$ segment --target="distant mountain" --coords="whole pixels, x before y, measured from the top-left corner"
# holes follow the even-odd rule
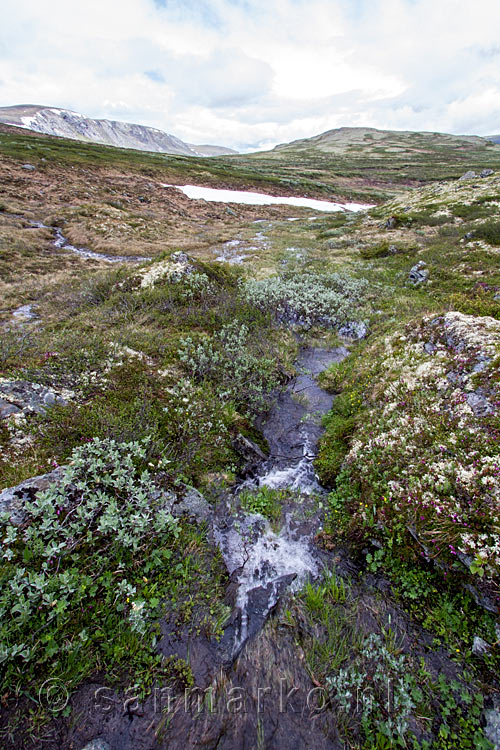
[[[492,135],[490,136],[485,136],[485,139],[494,142],[492,143],[500,144],[500,135]]]
[[[232,154],[237,152],[224,147],[207,145],[197,146],[188,144],[176,137],[158,129],[130,123],[108,120],[91,119],[72,111],[35,105],[19,105],[0,108],[0,123],[9,124],[50,135],[120,147],[153,152],[168,153],[191,156],[208,156]]]
[[[225,147],[214,145],[201,145],[187,144],[189,148],[196,152],[198,155],[205,156],[218,156],[225,155],[238,154],[238,152],[232,149]]]
[[[330,130],[315,136],[294,141],[276,146],[271,153],[291,151],[296,152],[302,151],[306,152],[312,149],[334,154],[355,154],[371,156],[395,154],[404,151],[417,151],[428,148],[435,149],[441,145],[448,148],[487,147],[489,141],[494,140],[500,136],[493,136],[489,138],[483,138],[478,136],[456,135],[433,132],[391,131],[365,127],[342,127],[337,129]]]

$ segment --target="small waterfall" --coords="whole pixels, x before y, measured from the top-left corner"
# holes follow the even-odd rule
[[[233,616],[223,635],[222,646],[232,659],[236,657],[248,639],[257,633],[285,590],[298,590],[310,578],[319,575],[320,566],[312,544],[317,528],[314,518],[309,525],[294,522],[292,511],[286,513],[283,524],[279,531],[274,530],[268,520],[257,514],[230,516],[230,508],[226,508],[218,523],[214,527],[214,535],[236,589]],[[331,409],[334,397],[320,388],[316,380],[317,375],[331,363],[341,361],[348,353],[344,346],[331,351],[308,348],[302,351],[297,363],[298,376],[278,398],[262,426],[262,430],[270,446],[270,457],[261,464],[256,475],[243,482],[239,489],[256,490],[263,486],[273,489],[290,489],[297,493],[297,505],[307,504],[317,509],[316,495],[324,493],[314,469],[313,464],[322,430],[320,417]]]

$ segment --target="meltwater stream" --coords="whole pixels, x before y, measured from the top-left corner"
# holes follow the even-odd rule
[[[54,239],[53,243],[54,247],[75,253],[81,257],[98,260],[110,263],[122,263],[120,262],[137,263],[151,261],[152,257],[122,256],[113,256],[92,251],[87,248],[81,248],[73,246],[69,241],[62,233],[58,227],[50,227],[39,221],[31,221],[30,224],[33,228],[39,228],[48,229],[54,233]]]
[[[286,509],[282,526],[279,531],[274,531],[268,520],[257,514],[221,515],[214,525],[214,535],[225,561],[235,590],[233,616],[224,633],[222,645],[232,660],[237,656],[248,639],[257,633],[285,590],[298,590],[308,578],[313,578],[320,574],[320,564],[311,542],[317,531],[317,505],[311,496],[324,492],[319,483],[313,464],[322,431],[321,417],[331,409],[333,397],[318,386],[316,376],[332,363],[341,361],[349,354],[345,346],[333,350],[303,349],[296,364],[298,375],[278,399],[261,427],[270,447],[269,459],[263,461],[256,474],[242,484],[241,489],[256,489],[265,486],[276,489],[287,488],[298,491],[295,505]],[[312,507],[308,522],[293,512],[303,505]]]

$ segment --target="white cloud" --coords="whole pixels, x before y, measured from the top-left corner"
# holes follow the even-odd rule
[[[486,134],[500,131],[499,4],[494,0],[476,0],[474,5],[457,0],[223,0],[88,0],[85,4],[74,0],[19,0],[3,9],[0,33],[0,104],[35,103],[72,108],[93,117],[113,117],[159,127],[191,142],[213,142],[239,147],[288,141],[343,125],[352,125]]]

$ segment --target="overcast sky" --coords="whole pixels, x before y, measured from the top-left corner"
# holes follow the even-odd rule
[[[496,0],[215,0],[9,0],[3,1],[0,35],[0,106],[30,102],[67,108],[95,117],[104,117],[155,126],[193,143],[214,143],[244,149],[267,147],[341,126],[369,126],[392,129],[426,130],[479,135],[500,133],[500,3]]]

